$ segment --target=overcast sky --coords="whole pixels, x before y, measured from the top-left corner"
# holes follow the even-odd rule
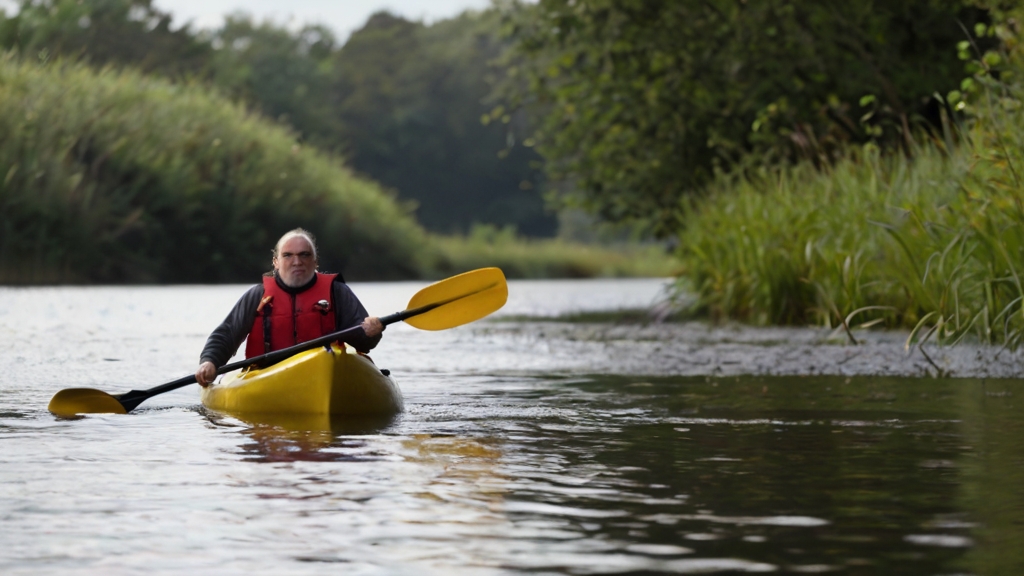
[[[490,0],[154,0],[155,7],[174,15],[174,25],[180,25],[190,20],[199,28],[216,28],[222,24],[224,15],[237,11],[249,12],[259,20],[269,18],[279,23],[290,23],[296,27],[309,23],[320,23],[328,25],[337,33],[339,40],[344,40],[353,31],[361,27],[372,13],[385,9],[408,19],[430,22],[455,16],[468,9],[483,9],[490,5]]]
[[[371,14],[383,9],[412,20],[422,20],[428,23],[455,16],[468,9],[484,9],[490,5],[490,0],[154,0],[154,4],[158,9],[173,14],[173,27],[178,27],[191,20],[196,28],[217,28],[222,24],[225,15],[237,11],[249,12],[260,21],[269,18],[278,23],[286,23],[296,28],[308,23],[322,23],[332,28],[337,34],[339,40],[344,41],[349,34],[363,25]],[[0,0],[0,8],[10,14],[16,12],[18,0]]]

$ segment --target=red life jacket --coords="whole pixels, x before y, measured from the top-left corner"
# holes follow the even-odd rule
[[[332,284],[337,275],[317,273],[314,285],[298,294],[291,294],[280,287],[274,276],[263,276],[264,296],[257,311],[253,326],[247,338],[246,349],[246,358],[250,358],[305,342],[336,331],[336,323],[332,293]],[[317,305],[321,300],[328,303],[327,308]]]

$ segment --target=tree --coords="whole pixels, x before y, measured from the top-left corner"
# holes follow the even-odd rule
[[[211,51],[209,44],[195,35],[187,25],[176,29],[171,28],[172,16],[153,7],[152,0],[21,0],[19,11],[10,18],[0,13],[0,46],[16,50],[26,57],[45,59],[58,56],[82,59],[99,66],[111,64],[136,67],[144,72],[157,73],[172,77],[201,76]]]
[[[333,111],[330,92],[333,79],[333,56],[337,48],[336,39],[330,30],[320,25],[307,25],[294,33],[269,21],[258,25],[246,13],[227,16],[224,26],[213,34],[212,44],[218,48],[211,59],[212,82],[233,97],[254,105],[267,116],[289,124],[297,130],[304,139],[328,149],[336,147],[339,128],[336,115]]]
[[[823,3],[812,0],[674,0],[541,0],[536,5],[512,1],[504,5],[506,27],[515,47],[508,60],[511,76],[502,91],[512,106],[535,110],[540,118],[534,134],[553,180],[562,183],[563,202],[583,206],[611,221],[638,220],[648,221],[656,233],[671,234],[682,197],[700,190],[718,169],[731,169],[747,159],[770,163],[806,158],[826,163],[848,143],[874,141],[889,147],[905,145],[916,126],[928,128],[938,116],[933,95],[957,88],[963,72],[954,46],[985,13],[965,6],[962,0],[865,0],[861,2]]]
[[[539,188],[538,155],[529,148],[508,149],[505,128],[501,124],[483,125],[480,118],[488,111],[490,63],[506,46],[497,33],[500,23],[496,12],[471,13],[429,26],[384,13],[376,14],[341,47],[327,27],[312,25],[294,31],[273,22],[257,23],[243,13],[231,15],[219,31],[195,33],[186,26],[172,31],[170,16],[153,8],[151,0],[22,0],[20,12],[8,18],[0,14],[0,45],[16,48],[27,59],[67,56],[97,65],[128,66],[173,77],[196,77],[278,121],[290,126],[303,142],[344,155],[353,168],[382,183],[401,198],[418,206],[418,217],[431,231],[466,232],[476,222],[515,227],[526,235],[552,235],[556,219],[545,211]]]
[[[336,53],[336,101],[344,153],[355,168],[397,191],[400,197],[418,203],[417,217],[429,229],[445,232],[465,232],[474,222],[516,226],[521,233],[537,236],[552,235],[556,224],[554,217],[545,212],[540,192],[539,158],[532,150],[521,147],[508,151],[506,128],[500,124],[483,125],[480,120],[492,108],[487,100],[491,88],[487,80],[494,72],[489,63],[506,48],[497,33],[499,22],[495,11],[468,14],[428,26],[385,13],[376,14]]]

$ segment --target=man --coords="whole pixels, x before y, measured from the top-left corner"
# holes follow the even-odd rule
[[[210,335],[203,349],[196,375],[197,382],[205,387],[214,381],[218,367],[225,365],[243,341],[247,339],[246,358],[284,348],[357,325],[363,330],[345,339],[347,343],[365,354],[380,341],[384,327],[377,317],[368,317],[365,308],[338,275],[317,273],[318,261],[314,237],[308,232],[298,227],[286,233],[278,241],[273,251],[273,273],[264,276],[263,282],[252,287],[243,295],[225,319]]]

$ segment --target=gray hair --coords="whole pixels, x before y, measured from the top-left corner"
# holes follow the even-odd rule
[[[286,232],[277,242],[272,251],[273,258],[277,258],[280,253],[281,246],[290,239],[296,237],[301,237],[308,241],[311,247],[314,261],[318,261],[318,255],[316,242],[313,234],[303,228],[299,227]]]

